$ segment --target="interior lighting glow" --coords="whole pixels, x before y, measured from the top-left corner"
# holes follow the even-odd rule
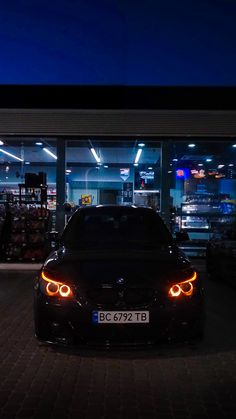
[[[6,155],[11,157],[19,161],[23,162],[24,160],[18,157],[13,154],[6,151],[7,150],[0,149],[0,153],[1,152]]]
[[[232,147],[235,148],[236,148],[236,144],[233,144]]]
[[[207,158],[206,161],[207,162],[211,162],[213,160],[211,158]]]
[[[1,139],[0,141],[0,144],[1,146],[5,144],[4,143]]]
[[[218,167],[218,169],[220,169],[224,167],[226,165],[222,164],[219,164]]]
[[[168,292],[169,297],[178,297],[182,294],[186,296],[191,296],[193,292],[193,287],[192,282],[197,279],[197,274],[198,273],[194,272],[193,276],[186,280],[179,283],[175,284],[170,288],[169,293]]]
[[[40,146],[44,145],[43,144],[42,142],[35,142],[35,145]]]
[[[176,158],[174,158],[171,160],[177,162],[179,160]]]
[[[134,167],[135,165],[137,168],[138,164],[139,163],[134,163]]]
[[[231,163],[232,164],[227,165],[230,167],[233,167],[235,165]]]
[[[66,169],[66,173],[71,173],[71,169]]]
[[[139,143],[138,146],[141,147],[145,147],[145,144],[143,143]]]
[[[100,163],[101,161],[100,157],[98,156],[94,148],[91,148],[90,150],[94,157],[97,163]]]
[[[44,147],[43,150],[52,157],[56,160],[57,160],[57,156],[48,149],[49,148]]]
[[[148,170],[152,170],[154,168],[152,167],[148,167]]]
[[[104,169],[105,167],[107,170],[108,166],[109,165],[104,165]]]
[[[143,149],[139,148],[136,155],[134,163],[138,163],[141,155],[142,154],[142,150]]]
[[[201,163],[199,163],[198,166],[203,166],[203,164]]]
[[[191,143],[187,145],[189,146],[187,147],[194,148],[196,145],[192,143]]]
[[[146,194],[147,192],[147,190],[134,190],[134,193],[141,194]],[[148,190],[148,193],[151,194],[156,193],[160,193],[160,190]]]

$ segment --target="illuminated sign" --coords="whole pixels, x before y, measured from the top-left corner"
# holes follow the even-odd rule
[[[200,169],[199,171],[195,171],[197,172],[193,175],[195,179],[196,178],[199,179],[200,177],[200,179],[205,177],[206,176],[205,171],[204,169]]]
[[[154,178],[154,171],[148,171],[150,172],[145,171],[141,171],[139,172],[140,178],[141,178],[145,180],[153,180]]]
[[[91,205],[92,203],[92,195],[88,194],[82,194],[81,197],[81,201],[82,205]]]
[[[129,182],[124,182],[123,185],[123,203],[132,203],[133,201],[133,183]]]
[[[185,179],[189,178],[190,173],[189,169],[185,168],[181,169],[183,168],[179,169],[181,168],[177,169],[176,170],[176,177],[182,179],[180,178]]]
[[[126,181],[130,175],[130,169],[128,168],[120,168],[120,176],[124,182],[125,181]]]

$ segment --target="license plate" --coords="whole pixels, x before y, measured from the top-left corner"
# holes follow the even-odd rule
[[[92,315],[92,319],[93,323],[98,324],[130,324],[149,323],[149,311],[94,311]]]

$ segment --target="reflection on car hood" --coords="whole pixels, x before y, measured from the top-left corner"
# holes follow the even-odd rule
[[[181,251],[175,246],[168,246],[150,251],[110,251],[106,250],[96,251],[74,251],[62,248],[56,252],[52,253],[43,266],[50,271],[56,271],[65,277],[77,282],[78,278],[83,280],[90,281],[98,278],[103,281],[113,280],[118,277],[135,278],[135,281],[141,281],[145,278],[157,278],[165,277],[167,273],[175,272],[190,267],[190,262]]]

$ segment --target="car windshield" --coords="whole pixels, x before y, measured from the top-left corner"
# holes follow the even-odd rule
[[[109,209],[101,207],[102,208],[92,208],[84,210],[80,210],[72,216],[62,236],[62,241],[66,247],[75,248],[83,248],[87,249],[94,248],[101,250],[104,248],[110,248],[110,246],[122,248],[137,248],[142,249],[159,247],[164,244],[169,244],[171,241],[171,235],[158,215],[151,210],[126,208],[113,208]]]

